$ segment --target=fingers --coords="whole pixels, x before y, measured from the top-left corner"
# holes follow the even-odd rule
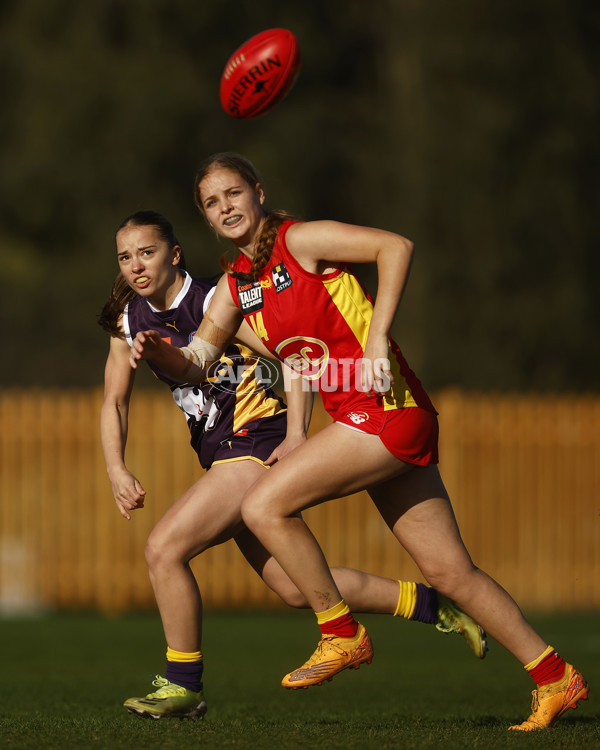
[[[265,465],[269,466],[277,462],[278,458],[278,448],[276,448],[264,462]]]
[[[369,359],[363,359],[361,362],[361,388],[364,393],[370,394],[372,387],[373,382],[373,378],[372,361]]]
[[[139,360],[150,358],[151,353],[155,352],[158,347],[159,343],[154,337],[159,335],[154,330],[142,331],[138,332],[132,342],[129,360],[130,365],[133,369],[137,369]]]
[[[377,394],[385,393],[389,391],[394,381],[390,366],[390,361],[386,358],[379,358],[372,360],[365,357],[361,362],[361,389],[370,396],[372,393]]]
[[[122,516],[128,520],[131,519],[130,511],[143,508],[146,492],[137,479],[133,478],[133,483],[125,485],[120,488],[114,488],[115,499],[118,509]]]
[[[373,384],[373,390],[380,393],[384,393],[390,390],[393,381],[393,377],[391,372],[389,359],[385,358],[374,359],[373,366],[374,381]]]
[[[124,501],[120,499],[117,499],[116,503],[119,511],[123,517],[127,520],[131,520],[130,510],[131,511],[138,509],[142,509],[144,506],[144,500],[143,498],[134,502],[130,501]]]

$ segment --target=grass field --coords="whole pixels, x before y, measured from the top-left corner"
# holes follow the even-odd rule
[[[360,617],[372,634],[376,653],[372,665],[343,673],[322,687],[288,692],[278,685],[282,675],[308,658],[316,642],[317,629],[309,612],[207,614],[204,639],[205,689],[209,710],[204,721],[153,721],[131,716],[120,706],[124,698],[149,692],[152,676],[164,671],[164,642],[158,616],[148,614],[130,615],[111,619],[93,614],[54,615],[40,618],[0,620],[3,647],[0,713],[0,745],[11,749],[80,748],[144,750],[186,750],[190,748],[341,748],[418,750],[428,748],[451,750],[535,747],[586,750],[600,747],[600,709],[594,688],[600,685],[600,614],[549,616],[530,618],[543,635],[582,670],[592,686],[591,698],[569,713],[550,731],[526,735],[506,732],[508,724],[527,717],[533,684],[514,660],[492,641],[489,654],[482,663],[473,657],[459,637],[439,634],[433,628],[386,617]]]

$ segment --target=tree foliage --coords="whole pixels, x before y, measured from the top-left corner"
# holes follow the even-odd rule
[[[194,273],[210,276],[218,272],[218,256],[226,249],[212,237],[192,204],[191,191],[196,164],[211,152],[228,149],[249,155],[263,175],[269,206],[285,208],[307,219],[330,218],[395,230],[415,240],[417,251],[411,279],[393,331],[427,388],[455,385],[482,390],[598,390],[595,324],[599,323],[597,230],[600,12],[593,0],[492,3],[488,0],[376,0],[366,6],[362,0],[290,2],[193,3],[188,0],[5,0],[0,7],[0,76],[4,100],[0,117],[0,249],[5,351],[1,385],[89,385],[101,382],[108,341],[95,322],[116,272],[114,232],[123,217],[140,208],[155,208],[172,219]],[[220,111],[217,86],[224,63],[236,47],[259,30],[279,26],[290,28],[300,37],[304,67],[293,91],[273,112],[254,121],[238,122]],[[371,268],[360,271],[368,286],[376,286]]]

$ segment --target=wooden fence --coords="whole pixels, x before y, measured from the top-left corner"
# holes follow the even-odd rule
[[[90,608],[110,612],[155,606],[142,551],[148,532],[168,507],[199,475],[200,469],[190,448],[185,420],[164,391],[139,390],[133,396],[127,464],[147,488],[146,508],[127,523],[116,510],[106,474],[99,437],[100,390],[76,391],[8,390],[0,392],[0,613],[47,608]],[[526,610],[600,609],[600,396],[534,396],[480,395],[447,390],[433,396],[441,417],[440,465],[465,540],[475,562],[501,582]],[[364,493],[308,511],[305,517],[321,543],[331,565],[355,567],[391,577],[422,580],[418,570],[387,529]],[[215,608],[272,608],[282,605],[248,566],[232,541],[205,553],[193,563],[207,606]],[[317,404],[312,430],[320,429],[329,419]]]

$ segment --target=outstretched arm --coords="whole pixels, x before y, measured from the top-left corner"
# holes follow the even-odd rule
[[[208,367],[218,359],[232,339],[242,320],[241,312],[234,304],[229,291],[226,278],[222,277],[218,284],[210,305],[191,343],[187,347],[179,348],[165,342],[156,331],[139,332],[133,342],[130,357],[130,366],[135,369],[141,359],[152,360],[157,367],[170,376],[183,382],[198,383],[205,378]]]
[[[146,493],[138,479],[127,470],[124,458],[127,439],[129,405],[135,374],[129,364],[129,346],[126,341],[113,337],[110,342],[110,349],[105,368],[105,389],[100,421],[102,446],[108,475],[111,482],[113,495],[119,511],[127,521],[131,519],[130,511],[143,507]]]

